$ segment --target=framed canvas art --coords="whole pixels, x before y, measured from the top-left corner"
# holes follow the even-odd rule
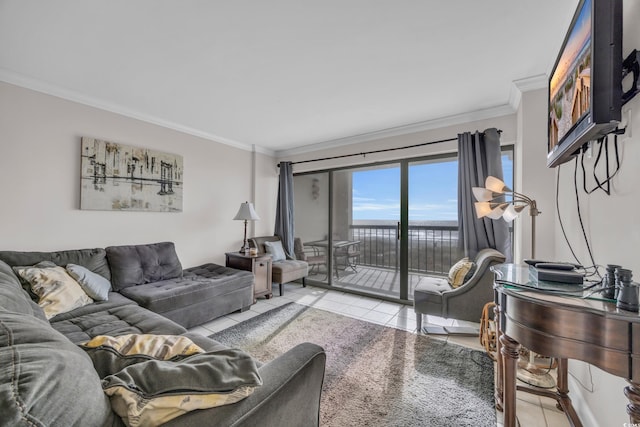
[[[81,147],[81,191],[80,195],[81,209],[86,210],[147,211],[164,212],[181,212],[183,197],[183,156],[143,148],[139,148],[92,138],[83,137]]]

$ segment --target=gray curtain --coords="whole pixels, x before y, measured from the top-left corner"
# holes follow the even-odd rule
[[[274,234],[280,237],[286,254],[288,259],[295,259],[294,252],[294,200],[293,185],[292,162],[280,162],[279,185],[278,192],[276,217]]]
[[[468,132],[458,135],[458,190],[459,246],[466,256],[473,258],[479,250],[486,248],[493,248],[504,254],[507,258],[507,262],[511,262],[512,254],[508,225],[503,219],[494,220],[487,218],[477,219],[474,206],[475,199],[472,193],[472,187],[484,187],[486,178],[490,175],[503,180],[503,176],[500,145],[500,136],[498,130],[494,128],[490,128],[481,133],[477,132],[473,134]]]

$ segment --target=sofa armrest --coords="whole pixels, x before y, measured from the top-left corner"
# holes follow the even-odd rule
[[[318,345],[303,342],[282,355],[261,367],[259,371],[264,384],[257,388],[252,395],[237,403],[209,409],[190,412],[172,420],[164,426],[190,426],[203,425],[280,427],[284,425],[293,427],[319,426],[319,417],[320,399],[325,370],[326,356],[324,350]]]

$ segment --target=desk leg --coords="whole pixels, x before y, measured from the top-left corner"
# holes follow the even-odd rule
[[[556,407],[564,412],[570,421],[571,426],[576,427],[582,427],[582,424],[574,408],[573,408],[571,400],[568,394],[569,393],[568,380],[568,359],[564,358],[557,358],[558,365],[557,370],[557,400]]]
[[[503,359],[501,351],[502,349],[502,345],[500,341],[501,333],[500,329],[498,326],[496,329],[496,363],[495,396],[494,394],[496,410],[503,411]],[[500,319],[499,305],[494,306],[494,319]]]
[[[504,427],[516,427],[516,376],[517,362],[519,355],[520,343],[503,334],[500,338],[502,346],[501,353],[503,357],[503,396],[504,418]]]
[[[627,406],[627,412],[629,415],[631,424],[636,425],[640,423],[640,384],[630,381],[628,381],[630,385],[624,388],[624,392],[630,403]]]

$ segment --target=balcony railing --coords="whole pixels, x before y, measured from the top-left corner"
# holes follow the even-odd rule
[[[409,225],[409,271],[414,273],[437,274],[446,274],[454,263],[458,261],[462,256],[458,248],[458,230],[456,226]],[[399,270],[399,244],[397,227],[392,225],[351,225],[351,239],[360,241],[360,256],[358,262],[361,265]]]

